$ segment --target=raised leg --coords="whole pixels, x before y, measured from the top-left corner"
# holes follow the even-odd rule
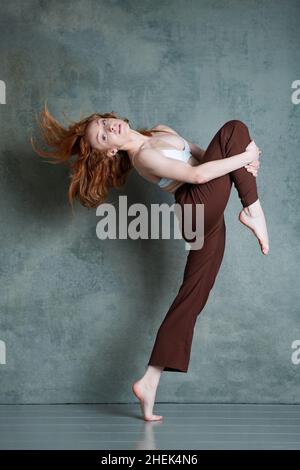
[[[208,146],[203,159],[203,163],[210,161],[228,157],[244,152],[251,139],[247,125],[239,120],[230,120],[223,125],[215,135]],[[258,195],[256,181],[255,177],[243,167],[226,175],[212,180],[204,185],[200,185],[206,199],[207,192],[214,191],[211,197],[215,199],[223,196],[218,191],[224,192],[225,180],[229,178],[234,184],[237,191],[243,207],[249,206],[258,199]],[[205,191],[206,184],[209,191]]]
[[[249,229],[256,237],[260,245],[261,251],[265,256],[269,251],[269,241],[266,220],[259,200],[256,182],[256,178],[243,167],[228,174],[210,181],[205,185],[196,185],[193,189],[203,201],[205,205],[205,210],[208,214],[208,223],[213,226],[217,216],[227,203],[227,199],[223,196],[229,194],[228,188],[229,182],[233,183],[237,191],[243,207],[239,215],[239,221]],[[214,160],[220,158],[225,158],[243,152],[251,140],[248,128],[241,120],[232,120],[225,123],[216,134],[209,145],[205,153],[203,162]],[[213,204],[210,199],[213,192]]]

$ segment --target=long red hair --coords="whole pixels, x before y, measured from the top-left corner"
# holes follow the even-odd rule
[[[31,136],[31,143],[33,148],[38,155],[45,158],[51,157],[53,161],[48,161],[48,163],[58,163],[67,164],[70,169],[70,183],[68,193],[68,200],[73,208],[73,201],[76,197],[83,206],[90,208],[96,207],[105,201],[111,188],[122,188],[127,181],[129,174],[133,167],[127,152],[123,150],[118,151],[113,157],[107,156],[105,152],[92,148],[85,138],[86,128],[91,121],[97,118],[114,118],[121,119],[128,123],[130,121],[126,118],[121,118],[113,111],[109,113],[100,114],[96,113],[90,115],[77,122],[71,121],[67,128],[61,125],[50,113],[45,102],[44,109],[41,113],[38,123],[40,132],[46,145],[54,150],[43,150],[36,145]],[[142,134],[151,136],[154,130],[142,128],[136,130]],[[72,161],[73,155],[77,155],[76,159]]]

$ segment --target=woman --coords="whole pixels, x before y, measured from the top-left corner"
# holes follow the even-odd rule
[[[265,217],[258,198],[256,181],[261,151],[251,139],[246,125],[240,120],[227,121],[218,131],[205,151],[184,139],[173,129],[165,125],[158,125],[148,130],[131,128],[127,118],[119,118],[116,113],[94,114],[66,128],[57,122],[45,107],[39,124],[45,141],[54,150],[46,151],[38,149],[32,140],[33,149],[42,157],[53,157],[54,163],[68,162],[71,168],[69,198],[71,204],[76,196],[85,207],[96,207],[104,201],[110,188],[124,186],[131,168],[135,168],[145,179],[159,185],[163,190],[173,193],[176,202],[184,209],[185,204],[204,204],[204,243],[201,249],[189,250],[181,286],[158,331],[146,372],[143,377],[132,385],[132,390],[140,402],[143,418],[147,421],[161,420],[163,416],[153,414],[156,391],[162,371],[187,372],[189,363],[194,328],[197,317],[204,307],[213,286],[223,258],[225,243],[225,228],[224,213],[230,194],[232,182],[236,188],[243,207],[239,215],[240,222],[250,229],[258,239],[262,253],[266,255],[270,251]],[[77,155],[75,162],[71,162],[71,155]]]

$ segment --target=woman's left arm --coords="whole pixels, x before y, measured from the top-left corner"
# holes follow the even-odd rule
[[[196,159],[199,163],[202,163],[205,152],[205,150],[201,148],[197,145],[188,141],[187,141],[190,147],[191,151],[191,153]],[[256,177],[257,176],[260,163],[259,161],[255,161],[251,163],[246,165],[245,166],[246,170],[251,173]]]
[[[196,144],[187,141],[190,147],[191,153],[194,158],[200,163],[204,162],[203,161],[203,158],[205,154],[205,150],[201,148]],[[255,161],[250,164],[246,165],[245,166],[246,170],[251,173],[256,177],[258,173],[258,170],[260,163],[259,161]],[[175,134],[179,136],[180,136],[175,130],[168,126],[160,124],[158,124],[152,129],[163,130],[164,130]]]

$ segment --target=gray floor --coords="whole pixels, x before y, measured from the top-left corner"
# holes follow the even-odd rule
[[[163,422],[147,423],[142,420],[138,401],[136,404],[108,404],[32,405],[0,405],[0,449],[88,449],[127,450],[144,449],[148,450],[183,449],[191,450],[212,449],[300,449],[300,405],[282,405],[172,404],[156,403],[155,412],[164,416]]]

